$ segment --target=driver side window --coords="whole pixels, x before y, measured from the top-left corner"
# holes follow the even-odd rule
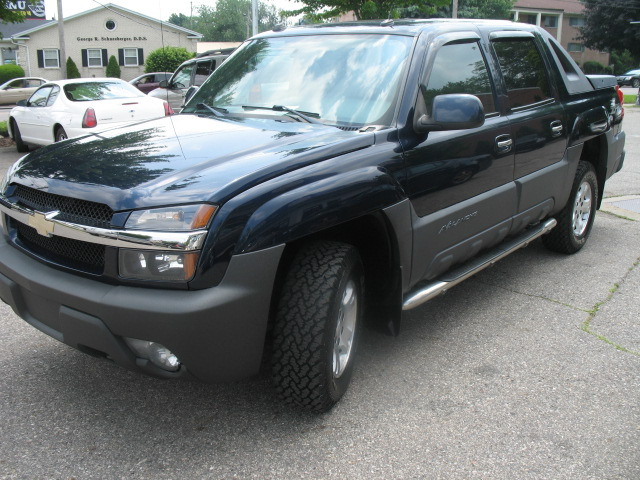
[[[446,44],[438,50],[427,81],[425,77],[421,83],[427,87],[422,92],[429,110],[435,96],[446,94],[469,94],[477,96],[483,104],[485,114],[489,114],[497,111],[495,105],[492,87],[485,61],[478,42]]]
[[[48,97],[52,90],[52,86],[47,86],[40,89],[33,93],[28,102],[28,106],[41,107],[46,106]]]

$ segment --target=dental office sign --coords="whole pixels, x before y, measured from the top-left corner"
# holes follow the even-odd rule
[[[37,0],[33,1],[27,0],[19,0],[15,1],[5,1],[5,6],[8,10],[21,13],[25,19],[45,19],[45,9],[44,0]]]

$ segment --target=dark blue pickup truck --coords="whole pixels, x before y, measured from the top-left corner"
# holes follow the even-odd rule
[[[622,168],[624,153],[623,111],[614,76],[586,77],[553,37],[533,26],[499,21],[423,21],[374,22],[291,28],[259,35],[245,42],[189,100],[181,114],[57,143],[28,154],[10,169],[1,188],[0,295],[25,321],[63,343],[131,369],[164,378],[194,378],[211,383],[254,375],[268,361],[276,389],[285,401],[322,412],[332,407],[348,388],[361,326],[367,325],[397,335],[402,312],[422,304],[540,236],[547,247],[565,253],[577,252],[588,238],[607,178]]]

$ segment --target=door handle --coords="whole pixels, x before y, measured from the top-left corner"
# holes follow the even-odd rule
[[[561,135],[562,135],[563,127],[562,123],[559,119],[555,121],[551,122],[550,126],[551,126],[552,137],[557,137]]]
[[[513,141],[509,135],[501,135],[495,138],[496,146],[496,151],[499,153],[506,153],[512,150],[513,145]]]
[[[607,120],[604,121],[591,123],[589,126],[591,133],[601,133],[607,130],[607,129],[609,125]]]

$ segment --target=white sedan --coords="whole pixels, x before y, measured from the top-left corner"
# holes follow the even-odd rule
[[[40,87],[27,101],[21,101],[11,110],[8,125],[10,135],[14,139],[19,153],[28,151],[30,145],[47,145],[55,142],[133,123],[173,114],[167,102],[160,99],[149,97],[125,81],[114,78],[92,79],[55,80]]]

